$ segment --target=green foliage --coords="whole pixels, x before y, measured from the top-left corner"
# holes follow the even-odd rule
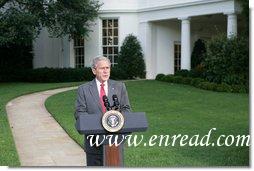
[[[158,74],[155,79],[156,80],[160,80],[166,75],[164,74],[160,73],[162,74]]]
[[[242,10],[241,15],[243,15],[244,20],[243,25],[244,29],[242,33],[239,33],[247,37],[249,37],[249,0],[238,0],[236,1],[240,2],[241,6],[242,6]]]
[[[91,71],[91,68],[77,68],[79,69],[71,68],[37,68],[39,69],[34,69],[28,72],[30,74],[26,74],[24,75],[29,75],[29,77],[25,77],[25,80],[31,82],[69,82],[80,81],[91,80],[93,79],[93,75]]]
[[[0,3],[0,44],[6,44],[14,42],[17,44],[31,43],[30,42],[37,37],[42,27],[46,27],[51,35],[55,37],[61,37],[65,35],[69,35],[73,39],[75,35],[82,36],[87,35],[90,26],[92,21],[97,17],[97,13],[101,4],[96,0],[31,0],[2,0]]]
[[[202,39],[198,39],[195,43],[194,46],[191,56],[191,68],[195,68],[199,65],[204,61],[204,56],[206,52],[206,48],[205,43]]]
[[[67,82],[88,81],[92,80],[94,77],[90,67],[80,68],[46,68],[48,67],[43,68],[31,69],[23,68],[15,69],[11,67],[10,66],[10,70],[4,70],[6,71],[0,70],[0,82],[33,82],[50,83]],[[122,69],[116,66],[116,67],[111,68],[111,74],[110,78],[113,79],[118,80],[122,80],[127,77],[123,74],[126,74]],[[8,58],[11,59],[13,58]]]
[[[119,57],[118,64],[119,68],[121,68],[125,74],[124,75],[127,79],[140,78],[145,78],[145,73],[146,75],[145,68],[145,63],[143,57],[142,49],[140,43],[137,38],[137,37],[131,34],[125,38],[125,39],[122,46],[121,45],[121,49],[119,53]]]
[[[116,80],[123,80],[127,78],[129,77],[127,76],[125,71],[120,67],[118,66],[120,65],[115,65],[115,66],[111,68],[110,78]]]
[[[204,69],[202,65],[198,65],[196,68],[190,70],[186,70],[186,69],[176,71],[174,75],[176,76],[189,77],[195,78],[200,77],[198,78],[203,78],[204,70]]]
[[[198,87],[199,84],[205,80],[201,78],[193,78],[190,83],[190,85],[195,86],[193,87]]]
[[[1,53],[0,62],[0,82],[7,81],[17,81],[21,79],[21,73],[25,70],[32,69],[32,62],[33,56],[32,51],[32,47],[31,45],[11,44],[7,44],[9,45],[4,45],[0,46],[0,55]]]
[[[214,83],[201,78],[193,78],[188,76],[182,75],[184,76],[176,75],[178,76],[172,75],[165,75],[159,74],[155,77],[158,78],[155,80],[172,83],[183,84],[191,85],[195,87],[207,90],[222,92],[226,92],[243,93],[248,93],[248,86],[244,85],[229,85],[224,83],[220,84]]]
[[[36,17],[32,14],[27,12],[22,12],[21,10],[14,8],[9,8],[5,13],[1,12],[0,13],[0,45],[13,44],[14,42],[17,44],[24,44],[29,45],[31,42],[31,40],[35,39],[39,32],[40,27]],[[0,8],[0,12],[1,10],[3,8]]]
[[[176,71],[174,75],[177,76],[179,76],[186,77],[190,75],[190,71],[185,69],[180,70]]]
[[[19,70],[15,70],[12,72],[8,72],[6,77],[0,77],[0,82],[15,82],[19,81],[26,82],[42,82],[49,83],[66,82],[85,81],[92,80],[94,77],[93,72],[92,74],[91,68],[77,68],[79,69],[73,68],[50,68],[44,67],[46,68],[28,69]]]
[[[210,41],[208,42],[207,49],[207,55],[204,62],[205,72],[205,76],[208,81],[218,83],[225,83],[231,85],[248,85],[249,75],[248,76],[249,70],[249,46],[248,39],[243,37],[234,37],[229,39],[223,35],[215,37]]]

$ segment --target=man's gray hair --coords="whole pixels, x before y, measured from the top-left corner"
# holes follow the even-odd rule
[[[110,66],[111,64],[110,60],[106,57],[102,56],[97,56],[99,57],[95,57],[92,61],[92,65],[91,68],[94,69],[96,68],[98,62],[104,60],[108,62]]]

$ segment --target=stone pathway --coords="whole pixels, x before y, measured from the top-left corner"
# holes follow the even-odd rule
[[[12,131],[21,164],[21,166],[85,166],[86,162],[85,154],[83,150],[76,142],[71,139],[68,135],[62,128],[47,111],[44,105],[45,100],[50,96],[57,93],[77,88],[73,87],[71,88],[64,88],[52,90],[21,96],[9,102],[6,106],[9,121]]]

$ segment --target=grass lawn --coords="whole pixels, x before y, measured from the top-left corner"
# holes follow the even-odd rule
[[[249,98],[248,94],[239,94],[215,92],[198,89],[190,86],[177,84],[172,84],[156,81],[131,81],[126,83],[133,111],[143,111],[147,114],[149,125],[148,131],[143,133],[138,133],[138,135],[143,134],[146,140],[153,135],[166,135],[185,134],[191,136],[196,134],[203,135],[207,134],[212,127],[218,129],[212,135],[212,139],[216,140],[219,135],[249,135]],[[224,146],[220,147],[216,146],[202,147],[192,147],[188,146],[180,147],[179,145],[166,147],[158,146],[148,147],[141,146],[135,147],[126,147],[125,154],[125,166],[134,167],[169,167],[200,166],[204,167],[209,166],[249,166],[249,147],[238,147],[232,146],[228,147]],[[46,107],[73,139],[83,146],[83,137],[77,133],[74,127],[74,105],[76,97],[76,90],[73,90],[52,96],[46,102]]]
[[[13,139],[10,127],[9,126],[8,120],[5,107],[8,101],[9,101],[17,97],[22,95],[45,90],[63,87],[75,86],[80,84],[80,82],[77,82],[73,83],[0,83],[0,166],[20,166],[20,164],[19,160]]]

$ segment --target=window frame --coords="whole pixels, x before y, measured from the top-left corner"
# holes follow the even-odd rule
[[[115,17],[110,17],[112,18],[101,18],[101,41],[102,53],[105,57],[109,58],[112,64],[112,66],[117,65],[117,63],[116,59],[118,58],[119,50],[119,18]],[[112,25],[110,26],[108,25],[109,21],[112,21]],[[112,44],[109,44],[109,38],[111,38],[112,42]],[[115,26],[114,22],[117,22],[117,26]],[[115,35],[115,30],[117,30],[117,35]],[[117,39],[117,43],[115,43],[115,39]],[[112,31],[110,36],[109,33],[110,31]],[[104,23],[105,22],[107,23]]]

